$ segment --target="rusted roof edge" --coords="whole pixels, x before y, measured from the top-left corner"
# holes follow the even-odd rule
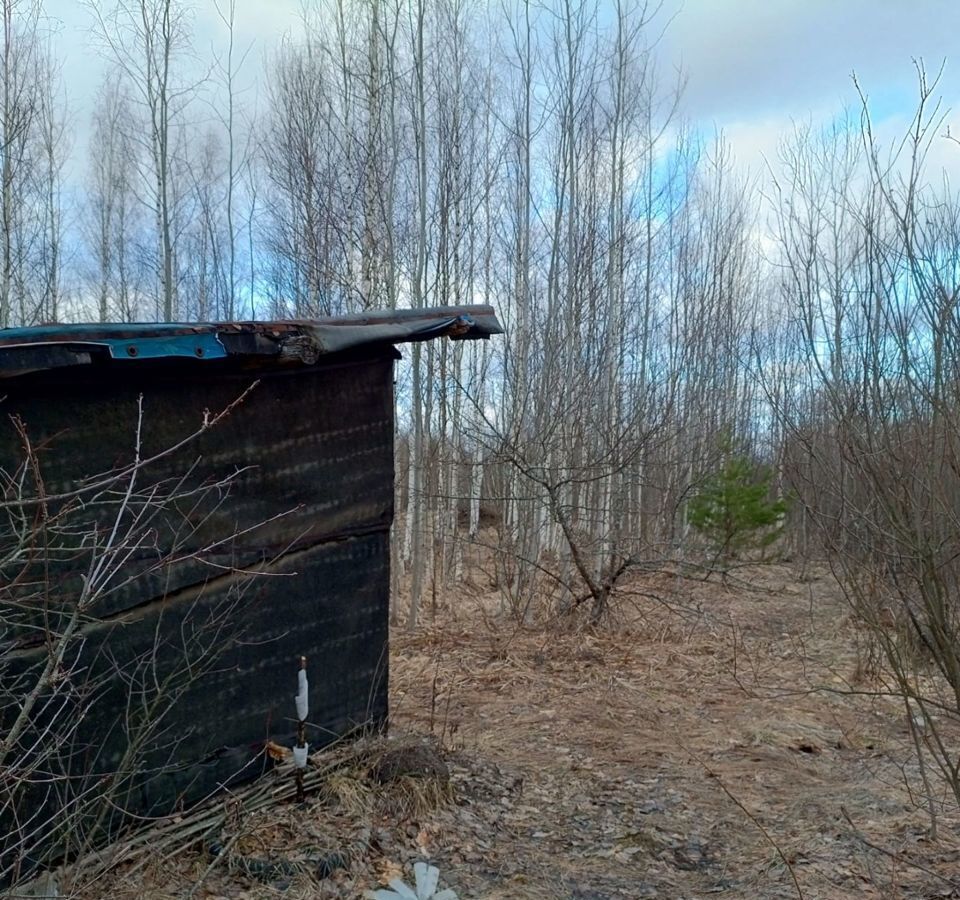
[[[484,305],[375,311],[349,316],[291,320],[206,323],[121,323],[54,325],[0,330],[0,378],[9,378],[28,372],[89,363],[96,359],[132,361],[160,358],[206,360],[248,356],[275,357],[312,364],[323,355],[369,346],[423,341],[445,336],[458,340],[485,339],[504,332],[492,307]]]

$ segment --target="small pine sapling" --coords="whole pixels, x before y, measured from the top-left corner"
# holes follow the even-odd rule
[[[689,505],[688,520],[707,540],[718,561],[727,561],[741,557],[746,552],[758,550],[762,552],[779,538],[783,531],[787,503],[783,498],[770,500],[772,474],[769,468],[756,466],[750,459],[742,455],[730,455],[720,470],[706,480]]]

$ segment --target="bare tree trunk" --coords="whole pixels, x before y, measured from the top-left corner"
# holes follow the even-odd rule
[[[417,194],[415,243],[412,290],[414,308],[425,306],[427,263],[427,142],[424,37],[426,10],[424,0],[416,0],[414,30],[414,93],[415,113],[414,128],[417,175],[416,188]],[[426,561],[424,526],[426,499],[424,489],[424,477],[426,466],[426,445],[421,344],[414,344],[412,356],[412,401],[414,420],[412,464],[413,468],[413,484],[410,501],[413,506],[411,567],[412,571],[410,604],[407,622],[408,629],[413,630],[417,625],[423,590]]]

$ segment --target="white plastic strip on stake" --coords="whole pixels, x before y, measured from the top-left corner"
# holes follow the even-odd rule
[[[293,746],[293,755],[295,766],[298,768],[306,768],[307,764],[309,744],[305,743],[303,747]]]
[[[295,698],[298,718],[301,721],[305,721],[308,717],[308,687],[307,674],[305,669],[300,669],[298,673],[298,693]]]

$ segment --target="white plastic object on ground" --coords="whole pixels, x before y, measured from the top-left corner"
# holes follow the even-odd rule
[[[416,891],[418,897],[432,897],[438,886],[439,880],[439,871],[437,867],[431,866],[424,862],[417,862],[414,866],[414,871],[416,883]]]
[[[397,878],[389,882],[389,889],[381,889],[367,892],[365,896],[370,900],[458,900],[458,895],[452,890],[448,889],[435,893],[439,880],[439,870],[435,867],[423,862],[417,862],[414,867],[414,872],[416,880],[416,892]]]

